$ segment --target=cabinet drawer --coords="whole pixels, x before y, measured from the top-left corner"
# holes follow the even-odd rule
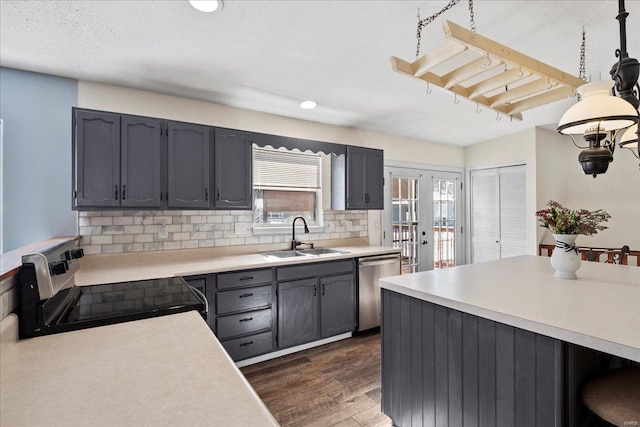
[[[220,290],[244,286],[262,284],[271,282],[272,276],[271,269],[263,269],[261,270],[257,270],[219,274],[217,277],[217,289]]]
[[[283,267],[277,268],[277,280],[279,281],[292,280],[309,277],[322,276],[344,273],[348,273],[353,272],[354,265],[352,259],[337,261],[312,264],[306,264],[287,267]]]
[[[220,342],[234,361],[237,361],[245,359],[270,352],[273,350],[273,339],[272,332],[271,331],[249,336]]]
[[[271,285],[258,287],[246,288],[221,292],[217,292],[216,305],[216,313],[219,315],[238,311],[261,308],[270,306],[272,302],[272,289]]]
[[[217,328],[217,336],[220,341],[228,338],[248,334],[272,328],[272,313],[271,309],[265,309],[256,311],[220,317],[216,318]]]

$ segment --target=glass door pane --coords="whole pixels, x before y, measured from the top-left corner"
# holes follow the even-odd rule
[[[433,268],[438,269],[452,267],[456,265],[456,255],[458,251],[457,244],[457,229],[459,229],[457,211],[458,213],[457,196],[458,180],[452,179],[439,178],[434,176],[432,179],[433,195]]]
[[[418,228],[419,208],[418,178],[400,177],[392,177],[392,246],[401,249],[401,258],[402,274],[410,273],[420,271]]]

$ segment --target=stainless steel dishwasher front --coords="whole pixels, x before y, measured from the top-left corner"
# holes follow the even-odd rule
[[[359,308],[358,331],[362,331],[380,326],[381,308],[380,299],[381,295],[379,283],[379,279],[384,277],[395,276],[401,274],[400,259],[400,254],[384,255],[359,258],[358,265],[358,287],[359,295],[358,300]]]

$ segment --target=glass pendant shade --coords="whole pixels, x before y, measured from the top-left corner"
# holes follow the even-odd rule
[[[634,149],[638,148],[638,140],[639,138],[637,133],[638,131],[638,124],[635,124],[624,131],[620,139],[619,144],[621,147],[626,148]]]
[[[610,95],[610,91],[614,81],[589,82],[577,89],[583,99],[567,110],[561,118],[556,131],[565,134],[583,134],[589,130],[598,129],[605,132],[625,128],[638,122],[638,113],[631,104],[620,98]]]

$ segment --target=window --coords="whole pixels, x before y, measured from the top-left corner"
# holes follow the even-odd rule
[[[254,146],[253,150],[254,172],[253,184],[254,198],[254,225],[258,227],[275,227],[290,224],[296,216],[303,216],[309,226],[322,226],[321,173],[321,156],[317,154],[301,153],[279,149],[259,148]]]

